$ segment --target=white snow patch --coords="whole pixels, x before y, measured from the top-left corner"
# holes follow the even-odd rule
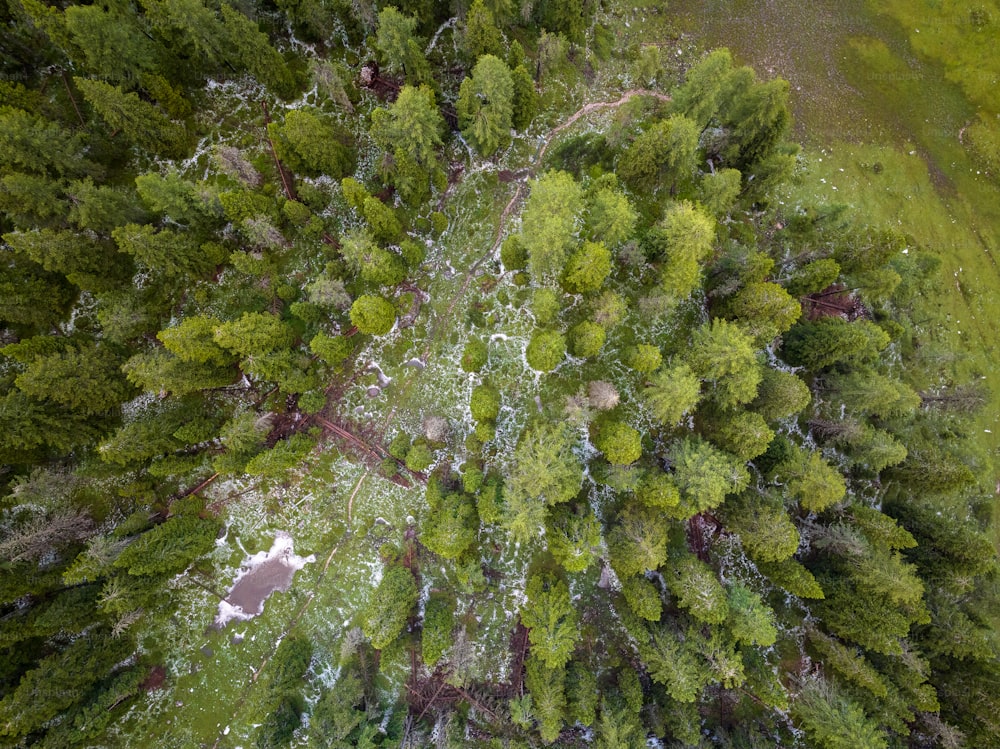
[[[315,556],[302,557],[294,553],[292,536],[283,531],[277,531],[270,550],[252,555],[243,563],[226,598],[220,602],[218,612],[214,622],[215,626],[222,628],[231,620],[247,620],[262,613],[264,602],[275,590],[286,590],[290,585],[295,572],[309,563],[315,562]]]

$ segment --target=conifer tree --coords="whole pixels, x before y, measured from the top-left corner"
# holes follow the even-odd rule
[[[113,131],[120,131],[139,146],[154,153],[169,156],[178,156],[183,149],[185,134],[183,126],[173,122],[154,106],[141,100],[136,93],[126,93],[119,87],[95,80],[75,77],[74,81],[88,102]]]

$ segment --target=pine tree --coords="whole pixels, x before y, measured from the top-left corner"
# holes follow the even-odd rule
[[[372,593],[369,602],[361,614],[361,626],[364,633],[371,641],[373,647],[379,650],[384,649],[396,639],[404,628],[411,609],[417,603],[418,591],[411,572],[401,565],[390,565],[385,570],[377,587]]]
[[[456,108],[462,132],[482,156],[490,156],[510,142],[510,131],[512,126],[514,85],[510,70],[502,60],[492,54],[480,57],[473,70],[473,75],[462,82]]]
[[[618,172],[624,181],[637,190],[643,192],[655,192],[662,188],[675,192],[678,186],[690,180],[693,175],[698,144],[698,130],[695,123],[683,116],[674,115],[657,123],[637,137],[621,156],[618,167]]]
[[[169,156],[178,156],[184,148],[185,132],[183,126],[171,121],[154,106],[141,100],[136,93],[126,93],[119,87],[99,81],[74,76],[74,81],[88,102],[113,131],[121,131],[139,146],[154,153]]]
[[[240,12],[224,3],[219,7],[225,26],[227,56],[234,57],[240,66],[248,70],[264,84],[284,98],[291,98],[295,92],[295,81],[283,58],[271,45],[266,34],[260,32],[256,25]]]
[[[581,294],[598,290],[611,272],[611,252],[602,244],[588,241],[582,243],[577,250],[570,255],[565,268],[562,282],[563,286],[568,292]]]
[[[697,377],[686,364],[680,364],[670,368],[661,369],[653,374],[642,392],[642,399],[656,421],[667,427],[674,427],[685,414],[693,411],[701,396],[701,386]]]
[[[570,600],[569,589],[563,580],[548,574],[536,574],[528,578],[526,589],[527,601],[520,611],[521,621],[529,631],[529,637],[532,647],[532,658],[539,660],[548,669],[563,669],[578,641],[578,615]]]
[[[563,172],[549,172],[533,182],[522,219],[521,241],[528,253],[530,273],[537,284],[555,278],[563,272],[568,252],[573,245],[577,229],[577,219],[583,208],[583,191],[570,174]]]

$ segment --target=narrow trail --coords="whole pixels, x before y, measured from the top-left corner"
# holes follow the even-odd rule
[[[528,180],[534,177],[548,148],[555,138],[588,114],[618,108],[637,96],[650,96],[665,102],[672,101],[668,95],[648,89],[632,89],[627,91],[616,101],[592,102],[584,105],[546,135],[532,159],[526,173],[518,182],[516,189],[501,212],[492,244],[464,273],[461,284],[450,300],[445,314],[435,320],[428,335],[428,341],[421,357],[426,362],[433,344],[442,331],[442,325],[453,321],[455,308],[467,292],[479,269],[494,256],[503,241],[507,224],[525,193]],[[251,690],[274,654],[280,641],[296,627],[316,596],[320,586],[326,577],[333,559],[342,546],[352,535],[353,503],[364,482],[371,474],[371,469],[366,469],[352,489],[347,504],[347,529],[328,554],[321,571],[306,599],[284,628],[281,636],[256,669],[250,681],[243,690],[232,712],[229,723],[233,722],[242,709]],[[416,370],[403,384],[396,399],[397,403],[403,401],[421,372]],[[382,426],[383,434],[395,417],[398,408],[394,405],[387,416]],[[227,736],[220,734],[213,745],[213,749],[217,749]]]

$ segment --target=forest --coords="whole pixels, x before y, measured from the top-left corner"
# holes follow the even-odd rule
[[[995,453],[980,420],[993,406],[992,378],[931,321],[964,287],[944,272],[945,250],[922,243],[906,225],[868,222],[861,207],[804,193],[813,152],[795,142],[792,83],[678,31],[657,2],[627,8],[609,0],[349,0],[111,0],[96,4],[1,0],[0,114],[0,747],[660,747],[970,748],[1000,745],[1000,660]],[[258,610],[220,617],[255,557],[296,544],[295,568]],[[984,103],[965,149],[984,179],[998,184],[995,116]],[[979,78],[936,47],[930,57],[961,70],[963,91]],[[969,28],[1000,23],[984,9]]]

